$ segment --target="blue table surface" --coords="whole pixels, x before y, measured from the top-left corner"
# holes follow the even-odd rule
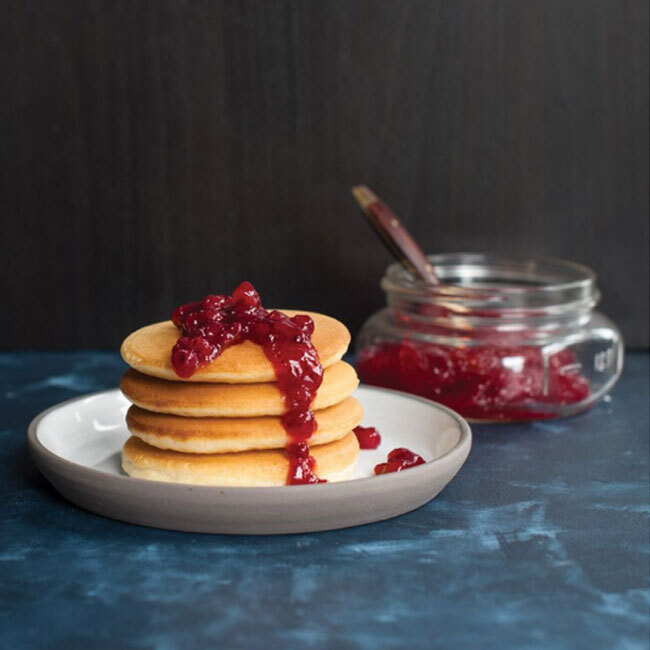
[[[464,468],[438,498],[413,512],[385,522],[338,531],[274,537],[236,537],[181,533],[128,525],[89,513],[63,500],[40,475],[27,454],[25,431],[32,416],[59,401],[116,385],[124,368],[116,353],[79,351],[0,353],[0,380],[3,399],[0,435],[0,648],[19,648],[76,649],[323,647],[341,648],[647,648],[649,635],[649,491],[648,354],[628,354],[625,371],[612,396],[586,414],[567,420],[525,425],[474,426],[474,447]]]

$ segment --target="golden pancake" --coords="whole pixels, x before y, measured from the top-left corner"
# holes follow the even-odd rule
[[[283,414],[285,410],[284,401],[276,383],[242,384],[228,384],[169,381],[145,375],[130,368],[122,377],[120,387],[125,396],[133,403],[148,411],[194,417],[252,417]],[[312,405],[313,410],[327,408],[349,397],[359,384],[355,370],[347,363],[340,361],[324,370],[323,380]]]
[[[179,330],[169,320],[144,327],[130,334],[122,343],[121,356],[128,365],[145,374],[173,381],[241,383],[275,382],[275,373],[261,346],[249,341],[227,348],[219,357],[187,379],[183,379],[177,376],[171,365],[171,351],[180,336]],[[350,334],[344,325],[331,317],[314,313],[289,310],[282,310],[286,315],[306,314],[312,317],[315,327],[312,337],[312,343],[317,350],[323,367],[327,367],[340,360],[346,351],[350,342]]]
[[[127,474],[137,478],[187,484],[217,486],[281,486],[286,484],[289,464],[285,450],[246,451],[237,453],[213,454],[190,454],[156,448],[133,436],[125,443],[122,453],[122,467]],[[356,436],[351,432],[344,437],[328,444],[311,447],[311,453],[316,461],[315,472],[319,477],[331,481],[343,480],[352,474],[358,457],[359,447]]]
[[[290,440],[281,424],[281,417],[275,416],[251,418],[190,418],[150,412],[133,405],[127,413],[126,423],[130,432],[152,446],[183,452],[204,454],[236,452],[259,449],[282,449]],[[349,398],[338,404],[315,412],[318,428],[308,441],[314,445],[326,444],[343,437],[361,422],[363,415],[362,406],[353,398]]]

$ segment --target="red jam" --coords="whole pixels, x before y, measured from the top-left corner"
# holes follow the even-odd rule
[[[571,350],[565,349],[550,356],[546,370],[540,348],[530,346],[498,345],[489,344],[473,347],[457,348],[406,340],[400,343],[382,343],[366,349],[361,353],[357,365],[359,376],[363,382],[413,393],[440,402],[466,417],[481,420],[526,420],[556,417],[552,406],[580,403],[590,395],[588,379],[575,371],[577,359]],[[549,407],[535,410],[537,404]]]
[[[378,448],[381,442],[381,437],[379,431],[374,427],[367,427],[357,426],[353,430],[358,440],[360,448],[365,450],[376,449]]]
[[[172,321],[181,331],[181,336],[172,350],[171,357],[172,366],[179,377],[187,378],[215,359],[227,348],[249,340],[261,346],[274,369],[278,386],[283,396],[286,409],[281,421],[291,441],[286,448],[290,463],[287,484],[323,483],[313,472],[315,462],[309,451],[307,441],[316,429],[317,424],[310,406],[322,381],[323,371],[318,354],[311,341],[314,325],[313,320],[307,315],[288,316],[278,311],[268,311],[262,307],[259,295],[250,283],[242,282],[231,295],[208,295],[203,300],[182,305],[173,312]]]
[[[387,462],[376,465],[374,471],[377,475],[400,471],[426,463],[422,457],[406,448],[398,448],[389,452]]]

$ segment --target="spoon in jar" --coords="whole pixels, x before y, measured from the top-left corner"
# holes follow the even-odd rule
[[[435,286],[441,283],[428,259],[420,247],[392,210],[382,201],[365,185],[359,185],[351,188],[352,194],[361,208],[368,221],[388,249],[401,264],[413,275],[420,278],[426,285]]]
[[[411,275],[423,281],[427,287],[434,289],[437,295],[444,296],[446,300],[473,300],[497,302],[502,301],[502,297],[491,293],[461,286],[442,282],[436,274],[432,265],[420,247],[409,232],[402,224],[394,212],[365,185],[358,185],[350,189],[352,193],[367,219],[384,244],[393,255]]]

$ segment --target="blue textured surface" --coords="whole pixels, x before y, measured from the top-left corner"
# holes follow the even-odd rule
[[[459,475],[438,498],[418,510],[390,521],[336,532],[278,537],[232,537],[178,533],[132,526],[87,513],[61,499],[40,476],[26,454],[25,430],[30,419],[45,407],[74,396],[116,385],[124,366],[115,353],[0,353],[1,390],[4,398],[0,434],[0,648],[94,649],[316,647],[349,648],[648,648],[649,627],[649,492],[648,355],[628,355],[626,371],[610,399],[587,414],[568,420],[522,426],[476,426],[474,449]]]

